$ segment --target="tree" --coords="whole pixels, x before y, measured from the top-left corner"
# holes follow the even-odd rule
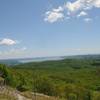
[[[21,91],[22,92],[28,90],[26,86],[26,82],[24,77],[23,77],[21,74],[19,78],[20,82],[18,86],[17,85],[17,90]]]

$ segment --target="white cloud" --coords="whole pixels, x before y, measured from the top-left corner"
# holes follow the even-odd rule
[[[68,9],[71,13],[81,10],[89,10],[93,8],[93,7],[100,8],[100,0],[77,0],[74,2],[67,2],[66,5],[67,11]]]
[[[13,45],[17,43],[16,41],[8,38],[3,38],[5,39],[0,40],[0,45],[7,45],[8,46]]]
[[[54,12],[48,12],[50,13],[46,14],[46,18],[43,20],[50,22],[51,23],[55,22],[64,18],[64,15],[62,13]]]
[[[98,8],[100,8],[100,0],[94,0],[94,6]]]
[[[82,0],[77,0],[76,2],[70,3],[72,2],[67,2],[65,6],[68,11],[71,12],[75,12],[79,10],[83,7],[83,5],[80,1]]]
[[[63,11],[63,8],[62,7],[58,7],[58,9],[54,9],[51,11],[47,11],[45,14],[45,19],[44,20],[51,23],[55,22],[59,20],[62,20],[64,18],[64,14],[60,11]]]
[[[77,17],[86,16],[88,15],[85,11],[81,11],[77,16]]]
[[[57,9],[53,9],[54,12],[60,12],[64,10],[63,7],[59,6]]]
[[[60,6],[56,9],[53,8],[51,11],[47,11],[45,15],[45,19],[44,20],[48,22],[52,23],[65,18],[66,20],[66,17],[72,17],[72,18],[77,16],[78,17],[84,16],[88,15],[88,11],[93,9],[94,8],[100,8],[100,0],[77,0],[73,2],[70,2],[70,0],[65,4],[66,5]],[[90,19],[85,19],[86,21],[90,21]],[[66,15],[65,13],[66,11]]]
[[[91,22],[93,20],[90,18],[85,18],[84,21],[87,22]]]

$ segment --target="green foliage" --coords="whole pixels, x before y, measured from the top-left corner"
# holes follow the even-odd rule
[[[47,95],[51,95],[51,96],[55,95],[55,92],[54,87],[52,83],[53,82],[48,79],[38,79],[40,80],[36,80],[34,84],[36,89],[35,88],[36,92],[41,93],[43,93]],[[33,89],[34,91],[34,88]]]
[[[9,85],[16,87],[19,91],[24,91],[29,90],[35,92],[41,93],[52,96],[56,96],[62,98],[64,98],[68,100],[99,100],[100,94],[99,95],[100,89],[100,75],[99,71],[100,71],[99,65],[95,59],[66,59],[64,60],[58,61],[54,61],[38,62],[22,64],[14,66],[10,68],[7,68],[2,66],[0,70],[4,70],[3,71],[5,74],[2,76],[7,80],[8,80]],[[98,60],[98,63],[100,63],[100,60]],[[97,93],[94,93],[95,92]],[[97,95],[94,95],[95,94]],[[94,98],[96,99],[93,99]]]
[[[15,86],[14,77],[13,79],[13,74],[11,72],[10,68],[9,68],[5,65],[4,64],[0,64],[0,74],[2,78],[4,78],[6,84],[14,87]]]
[[[77,95],[73,93],[70,93],[67,97],[68,100],[77,100]]]
[[[0,71],[1,77],[6,78],[8,75],[8,70],[6,66],[7,65],[0,64]]]
[[[27,91],[28,90],[26,86],[26,82],[23,76],[19,75],[21,76],[19,77],[20,79],[19,78],[20,81],[20,82],[16,88],[18,88],[16,89],[22,92]]]
[[[94,93],[93,91],[92,100],[100,100],[100,92],[95,91]]]

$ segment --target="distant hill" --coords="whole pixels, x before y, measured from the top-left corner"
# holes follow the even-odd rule
[[[1,59],[0,62],[1,64],[14,65],[26,63],[33,62],[40,62],[54,60],[60,60],[65,58],[63,57],[39,57],[35,58],[26,58],[12,59]]]
[[[33,62],[37,62],[50,61],[58,60],[67,59],[100,59],[100,55],[99,54],[97,55],[81,55],[67,56],[60,56],[48,57],[44,57],[30,58],[26,58],[12,59],[1,59],[0,62],[1,64],[14,65],[26,63]]]
[[[0,64],[4,64],[11,65],[15,65],[20,63],[19,60],[15,59],[6,59],[4,60],[0,60]]]
[[[94,55],[92,54],[90,55],[81,55],[69,56],[65,56],[65,58],[70,59],[100,59],[100,54],[96,54],[98,55],[94,54]]]

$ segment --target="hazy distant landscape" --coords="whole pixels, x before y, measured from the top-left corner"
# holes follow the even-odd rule
[[[54,60],[52,61],[57,60],[70,59],[75,59],[73,58],[78,59],[100,59],[100,55],[98,54],[94,55],[96,54],[92,55],[80,55],[66,56],[61,56],[47,57],[43,57],[29,58],[21,58],[17,59],[19,58],[15,59],[0,59],[0,63],[3,64],[14,65],[23,63],[36,62],[50,61]]]
[[[80,56],[76,56],[66,57],[62,59],[57,60],[50,59],[48,62],[48,59],[44,61],[40,61],[40,57],[38,62],[30,62],[26,63],[12,64],[11,67],[7,67],[7,65],[0,65],[0,71],[4,72],[3,73],[3,75],[1,77],[6,81],[6,85],[14,89],[12,91],[17,90],[20,92],[20,95],[24,95],[27,99],[24,100],[28,100],[29,97],[31,99],[29,100],[34,100],[34,94],[33,97],[31,93],[38,93],[37,98],[39,98],[39,94],[44,94],[44,96],[42,95],[43,100],[85,100],[99,100],[100,96],[100,71],[100,55],[82,55]],[[50,96],[49,99],[46,99],[45,96],[46,95]],[[35,99],[38,100],[42,100],[40,99]]]
[[[44,57],[30,58],[26,58],[12,59],[2,59],[1,58],[0,63],[4,64],[13,65],[24,63],[35,62],[40,62],[54,60],[61,60],[65,58],[66,57],[61,56],[63,57],[58,56],[60,57]]]

